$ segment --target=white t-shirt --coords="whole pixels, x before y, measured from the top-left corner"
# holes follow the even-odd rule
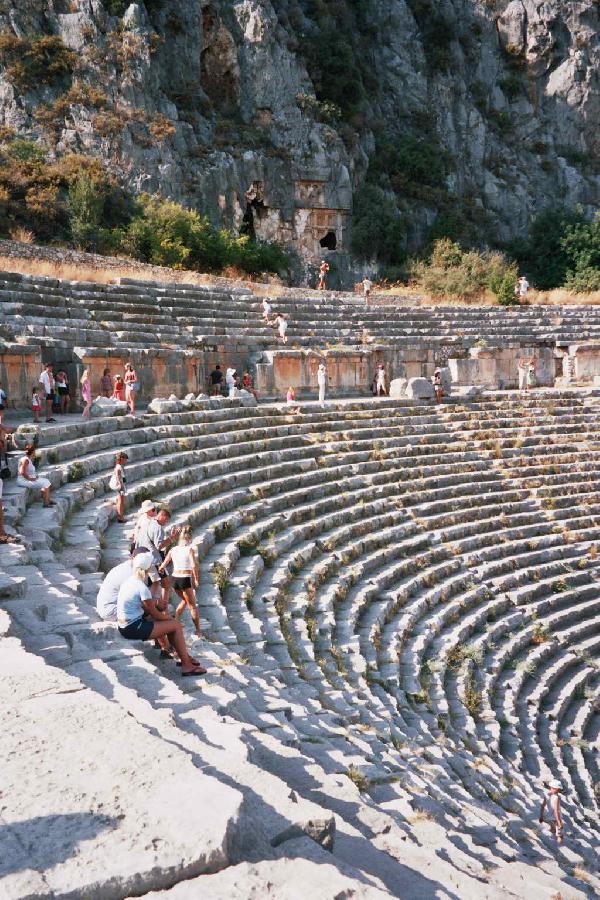
[[[96,609],[101,618],[106,621],[116,621],[117,617],[117,600],[119,591],[122,586],[132,575],[132,560],[127,560],[112,569],[105,577],[100,587],[97,597]]]
[[[527,280],[523,279],[524,280],[520,281],[518,286],[519,292],[522,295],[526,294],[529,288],[529,284]]]
[[[191,554],[192,546],[181,545],[172,548],[170,552],[173,565],[173,569],[174,573],[181,572],[188,572],[193,570],[194,566]]]
[[[385,381],[385,370],[381,368],[377,370],[377,382],[380,383],[384,383]]]
[[[135,542],[136,548],[142,547],[148,550],[152,553],[154,564],[157,565],[162,562],[162,558],[159,549],[160,544],[164,541],[164,530],[155,518],[151,518],[144,514],[138,521],[136,531]]]
[[[54,389],[54,378],[49,374],[47,370],[43,370],[39,377],[39,381],[43,386],[46,394],[52,393]]]
[[[118,620],[124,620],[129,624],[142,616],[144,612],[142,604],[145,600],[151,599],[151,592],[144,582],[135,575],[130,573],[130,577],[122,584],[118,592],[117,601],[117,616]]]
[[[363,289],[365,293],[369,292],[372,287],[372,283],[368,278],[363,280]]]
[[[272,309],[271,304],[265,299],[263,299],[262,303],[264,315],[268,315],[271,313]]]
[[[327,376],[327,370],[323,367],[319,366],[317,373],[318,385],[326,384]]]
[[[279,322],[279,331],[282,336],[286,333],[288,326],[288,322],[284,319],[280,319]]]
[[[125,479],[124,474],[123,466],[121,464],[117,464],[110,479],[109,483],[109,487],[113,490],[124,490]]]

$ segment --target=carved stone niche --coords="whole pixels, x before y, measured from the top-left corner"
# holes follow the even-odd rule
[[[306,207],[325,207],[325,183],[321,181],[307,180],[297,180],[295,183],[295,200],[298,205]]]

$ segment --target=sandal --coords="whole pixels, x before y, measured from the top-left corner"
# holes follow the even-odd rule
[[[207,670],[201,666],[199,666],[190,671],[186,672],[182,672],[182,677],[189,677],[202,675],[206,674]]]

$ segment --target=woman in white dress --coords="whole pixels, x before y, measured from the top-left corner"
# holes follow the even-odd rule
[[[33,460],[35,456],[35,447],[32,445],[26,445],[24,452],[24,456],[19,460],[18,469],[17,484],[23,487],[28,488],[41,493],[44,507],[50,507],[55,505],[50,496],[51,482],[47,479],[37,475],[36,469]]]
[[[317,372],[317,377],[319,392],[319,402],[322,406],[324,404],[327,379],[327,371],[326,367],[324,363],[320,363]]]

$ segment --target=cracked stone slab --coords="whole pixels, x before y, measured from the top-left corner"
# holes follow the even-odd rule
[[[116,898],[169,887],[179,880],[227,866],[243,799],[238,791],[198,771],[187,754],[174,745],[165,746],[116,704],[85,688],[79,680],[49,666],[24,650],[16,639],[1,639],[0,664],[0,706],[3,712],[0,752],[3,762],[2,793],[0,797],[0,895],[7,900],[28,897]]]

